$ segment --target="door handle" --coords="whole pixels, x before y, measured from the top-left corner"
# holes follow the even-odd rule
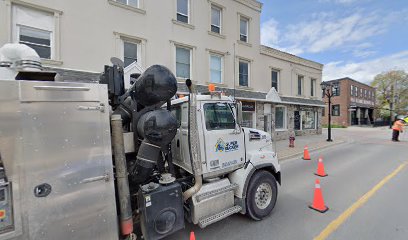
[[[34,89],[39,90],[59,91],[90,91],[90,88],[86,87],[82,87],[66,86],[34,86]]]
[[[105,112],[105,106],[102,102],[99,106],[78,106],[77,109],[80,110],[85,110],[92,111],[97,110],[95,111]]]
[[[34,195],[37,197],[46,197],[51,193],[52,189],[51,185],[48,184],[48,183],[44,183],[39,185],[34,188]]]
[[[79,182],[83,184],[88,183],[99,181],[103,181],[107,182],[111,179],[110,178],[108,173],[104,173],[106,174],[100,176],[83,179],[83,180]]]

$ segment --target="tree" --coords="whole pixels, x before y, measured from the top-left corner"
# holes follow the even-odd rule
[[[390,108],[394,114],[407,114],[408,108],[408,75],[405,71],[401,70],[392,70],[387,72],[376,75],[371,85],[376,88],[377,105],[380,109],[380,115],[383,117],[390,117]]]

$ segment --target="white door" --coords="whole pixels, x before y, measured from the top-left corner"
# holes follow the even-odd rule
[[[218,171],[223,172],[227,170],[237,169],[243,165],[245,160],[244,136],[244,132],[238,129],[238,127],[234,117],[234,113],[230,104],[223,102],[208,102],[202,104],[203,119],[205,120],[205,124],[203,124],[203,128],[205,142],[206,156],[207,172],[211,172]]]

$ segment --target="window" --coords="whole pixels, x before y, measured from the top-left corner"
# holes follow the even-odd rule
[[[326,107],[322,108],[322,117],[326,116],[325,115],[325,108]]]
[[[204,109],[206,125],[206,129],[209,130],[235,129],[235,121],[233,113],[230,106],[228,104],[224,103],[206,103],[208,104],[204,104]]]
[[[297,95],[302,95],[303,91],[303,89],[302,91],[304,77],[299,75],[298,78],[298,85],[297,83],[298,90]]]
[[[354,86],[352,85],[350,85],[350,96],[353,96],[354,88]]]
[[[177,0],[177,21],[183,22],[185,23],[189,23],[189,0]]]
[[[210,57],[210,82],[215,83],[222,83],[222,56],[211,54]]]
[[[138,8],[138,0],[116,0],[117,2],[127,5],[137,8]]]
[[[240,60],[239,63],[239,86],[244,86],[248,87],[249,73],[249,63],[245,61]]]
[[[217,33],[220,34],[221,32],[221,9],[218,7],[212,5],[211,8],[211,32]]]
[[[278,90],[279,88],[279,71],[273,70],[272,69],[271,74],[272,87],[275,88],[276,91],[280,91]]]
[[[19,43],[27,45],[35,50],[41,58],[47,59],[51,59],[51,32],[27,27],[23,26],[19,26]]]
[[[244,18],[245,17],[240,17],[240,41],[247,42],[248,42],[248,21],[249,23],[248,19]]]
[[[316,129],[316,113],[313,111],[303,111],[301,112],[302,126],[302,130],[309,129]]]
[[[242,112],[242,127],[253,128],[254,128],[254,113],[252,112]]]
[[[190,78],[191,62],[191,49],[180,47],[176,47],[176,77],[185,78],[185,79]]]
[[[332,116],[340,116],[340,105],[332,105]]]
[[[332,86],[332,90],[333,96],[340,96],[340,86],[339,84],[335,84]]]
[[[138,45],[136,43],[128,42],[124,41],[123,44],[124,54],[123,52],[124,60],[124,66],[126,67],[133,63],[133,62],[137,62]]]
[[[55,50],[55,26],[56,26],[54,14],[56,13],[51,12],[47,12],[17,5],[12,5],[12,20],[13,42],[25,44],[34,49],[42,59],[56,59],[58,55]]]
[[[181,124],[181,120],[182,114],[181,105],[174,105],[176,106],[172,106],[171,111],[171,112],[176,119],[177,119],[178,125],[179,127]]]
[[[279,106],[275,107],[275,129],[279,130],[282,129],[286,129],[286,107],[277,107]]]
[[[316,83],[316,79],[311,79],[311,96],[315,96],[315,91]]]

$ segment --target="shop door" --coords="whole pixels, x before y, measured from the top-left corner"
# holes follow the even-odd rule
[[[294,129],[297,130],[301,130],[301,120],[300,111],[294,111]]]

